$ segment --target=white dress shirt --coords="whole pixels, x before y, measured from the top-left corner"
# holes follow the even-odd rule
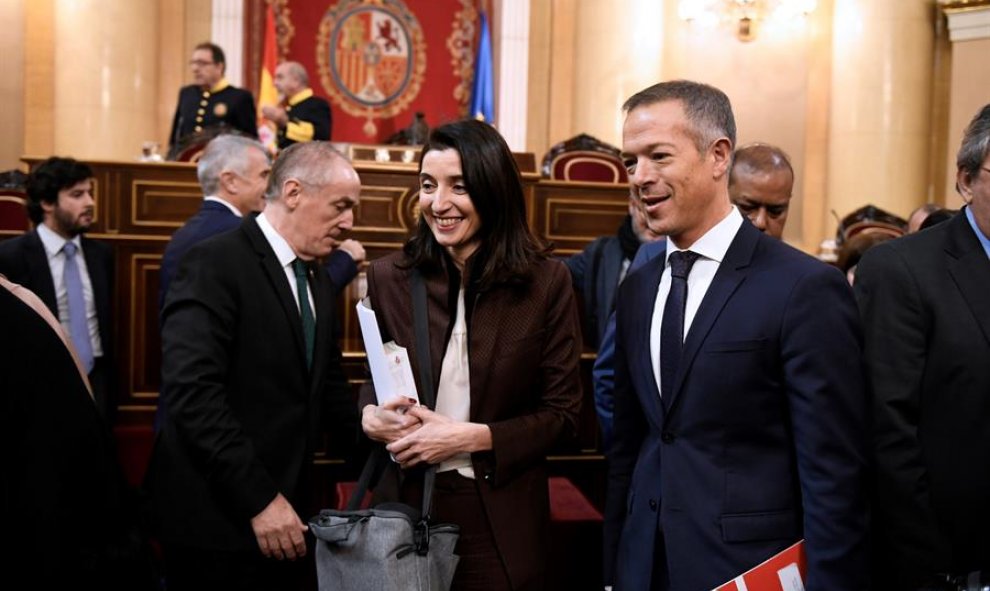
[[[256,219],[258,225],[274,252],[285,274],[293,295],[293,299],[301,315],[296,277],[292,264],[297,257],[288,242],[278,233],[267,219],[264,213],[260,213]],[[312,293],[312,289],[307,280],[307,294],[315,324],[316,318],[316,312]]]
[[[465,290],[463,286],[459,290],[455,323],[442,363],[436,402],[436,412],[457,421],[466,422],[470,421],[470,378],[465,303]],[[440,463],[437,469],[438,473],[453,470],[463,476],[474,480],[475,476],[469,453],[462,453]]]
[[[50,272],[54,283],[59,321],[67,335],[71,334],[69,315],[68,295],[64,279],[65,255],[63,248],[67,240],[56,233],[43,223],[36,228],[46,253]],[[80,239],[78,235],[71,239],[77,248],[75,258],[81,281],[86,309],[87,327],[94,358],[102,357],[103,353],[92,285]]]
[[[675,251],[689,250],[700,255],[692,267],[687,280],[688,285],[682,342],[688,333],[695,316],[727,251],[743,222],[742,216],[733,205],[729,214],[687,249],[680,248],[669,237],[667,243],[664,268],[661,278],[652,318],[650,336],[650,352],[653,371],[659,391],[664,392],[661,386],[659,360],[660,354],[660,333],[664,309],[671,285],[670,254]]]

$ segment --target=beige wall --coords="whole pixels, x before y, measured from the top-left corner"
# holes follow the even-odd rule
[[[955,189],[956,168],[955,161],[965,127],[981,108],[990,102],[990,37],[982,39],[954,42],[952,48],[952,66],[947,147],[945,175],[944,181],[940,183],[943,193],[941,202],[952,208],[959,208],[964,203]]]
[[[19,159],[23,151],[24,140],[24,42],[25,0],[4,0],[0,5],[0,22],[7,23],[6,31],[0,38],[0,105],[4,105],[0,112],[0,129],[4,130],[3,140],[0,144],[0,172],[20,167]]]

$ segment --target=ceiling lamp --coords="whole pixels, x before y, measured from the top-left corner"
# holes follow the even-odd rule
[[[686,21],[699,23],[705,26],[714,26],[720,24],[729,24],[735,27],[738,39],[742,41],[752,41],[755,37],[758,23],[768,21],[787,23],[804,18],[816,8],[817,0],[680,0],[678,8],[680,18]]]

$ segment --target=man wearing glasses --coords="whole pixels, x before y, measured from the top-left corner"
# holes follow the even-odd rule
[[[233,86],[225,79],[225,57],[222,48],[210,42],[202,42],[195,47],[189,62],[195,83],[184,87],[180,91],[169,141],[174,149],[182,139],[191,134],[215,127],[225,127],[237,130],[252,138],[257,138],[255,102],[250,92]]]
[[[873,392],[875,491],[874,509],[875,589],[915,589],[932,584],[937,575],[959,577],[980,570],[990,574],[990,374],[990,130],[990,107],[987,103],[966,128],[957,158],[956,188],[967,204],[953,219],[916,234],[881,244],[867,252],[859,264],[854,287],[863,319],[868,376]]]

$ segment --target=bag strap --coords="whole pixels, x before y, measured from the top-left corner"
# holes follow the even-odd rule
[[[385,466],[384,458],[387,452],[384,446],[380,445],[376,445],[372,450],[367,459],[355,488],[351,495],[346,507],[346,511],[354,511],[358,509],[368,490],[376,484],[381,476]]]
[[[430,350],[426,284],[418,268],[412,267],[410,274],[412,292],[413,316],[419,379],[419,391],[420,403],[432,410],[435,405],[435,397]],[[430,516],[432,504],[432,499],[436,470],[435,466],[429,466],[424,475],[424,488],[421,513],[424,523],[428,523]]]

